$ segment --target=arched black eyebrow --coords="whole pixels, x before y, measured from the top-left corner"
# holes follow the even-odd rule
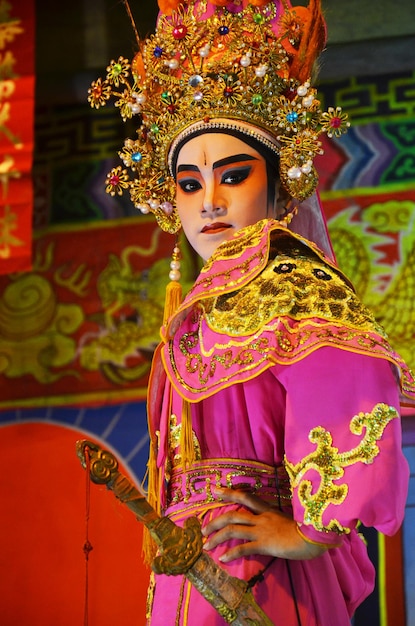
[[[198,172],[200,171],[197,165],[179,165],[179,166],[177,169],[177,173],[182,172]]]
[[[220,160],[215,162],[213,165],[213,169],[216,169],[220,167],[238,162],[248,161],[253,160],[258,160],[255,156],[247,154],[239,154],[237,155],[233,155]]]
[[[233,155],[217,161],[213,165],[213,170],[233,163],[246,161],[257,160],[257,157],[247,154],[239,154],[237,155]],[[193,171],[200,172],[199,168],[195,165],[191,164],[180,164],[177,169],[177,173],[184,171]]]
[[[181,164],[183,165],[179,165],[177,169],[177,173],[181,172],[182,171],[194,171],[198,172],[200,171],[198,167],[195,165],[190,165],[192,164],[186,165],[188,164]]]

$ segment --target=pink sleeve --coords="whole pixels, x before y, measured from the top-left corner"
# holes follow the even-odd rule
[[[281,369],[275,368],[277,377],[286,389],[285,459],[293,490],[293,512],[301,531],[310,540],[325,543],[338,543],[340,535],[353,529],[359,520],[366,526],[373,526],[385,534],[392,534],[397,531],[403,519],[408,483],[408,466],[401,449],[401,427],[399,413],[399,390],[391,366],[388,361],[324,346],[297,363]]]

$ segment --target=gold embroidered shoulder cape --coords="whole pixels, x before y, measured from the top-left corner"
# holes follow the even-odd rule
[[[274,220],[264,220],[238,232],[232,240],[221,245],[202,270],[194,286],[163,332],[164,345],[161,350],[164,367],[170,380],[181,396],[192,402],[196,402],[232,384],[253,378],[272,365],[293,363],[324,346],[334,346],[338,348],[389,360],[400,368],[402,392],[415,396],[415,382],[411,373],[400,357],[390,347],[385,333],[367,308],[360,302],[347,278],[312,243],[282,227]]]

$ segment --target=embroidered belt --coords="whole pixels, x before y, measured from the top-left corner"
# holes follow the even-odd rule
[[[191,467],[184,470],[181,465],[173,469],[170,478],[167,491],[167,498],[165,514],[176,516],[182,513],[195,514],[201,509],[225,505],[212,492],[212,487],[225,487],[244,490],[256,495],[277,506],[286,507],[291,505],[291,493],[289,479],[285,469],[282,465],[275,467],[255,461],[224,459],[220,458],[197,461]]]

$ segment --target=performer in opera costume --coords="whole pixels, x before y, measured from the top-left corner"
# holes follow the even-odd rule
[[[133,203],[144,213],[153,213],[163,229],[175,234],[181,229],[205,263],[197,280],[181,304],[173,306],[180,273],[179,248],[175,246],[168,290],[170,313],[162,329],[162,341],[154,356],[148,402],[150,436],[149,499],[160,512],[180,525],[192,515],[202,523],[205,550],[232,575],[249,582],[257,602],[275,625],[347,626],[355,610],[374,588],[374,571],[358,529],[359,522],[388,534],[396,533],[403,519],[409,469],[401,451],[400,394],[415,394],[415,383],[409,370],[389,345],[385,334],[356,295],[351,284],[336,265],[316,191],[317,177],[312,158],[321,151],[318,134],[338,135],[347,128],[347,118],[339,108],[322,112],[309,78],[325,42],[325,27],[318,0],[311,0],[308,7],[291,7],[288,1],[162,0],[156,33],[143,42],[132,64],[122,57],[108,67],[107,79],[91,84],[90,105],[100,107],[114,94],[123,117],[137,119],[137,137],[127,140],[119,155],[132,174],[119,166],[108,175],[107,192],[114,194],[129,190]],[[227,623],[186,580],[185,576],[153,575],[149,591],[147,620],[151,626],[218,625]]]

